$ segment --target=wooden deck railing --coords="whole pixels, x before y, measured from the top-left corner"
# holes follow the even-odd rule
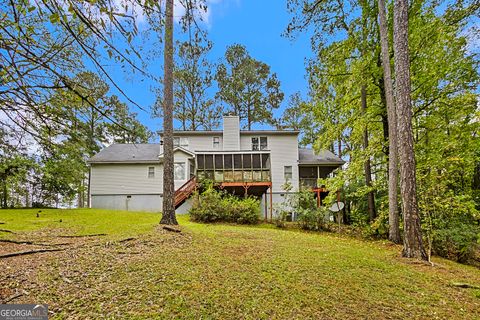
[[[179,188],[175,191],[174,199],[174,203],[175,207],[176,208],[191,195],[196,189],[197,185],[196,177],[194,176]]]

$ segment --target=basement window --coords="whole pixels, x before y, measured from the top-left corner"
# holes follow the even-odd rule
[[[148,170],[148,178],[154,178],[155,176],[155,167],[149,167]]]

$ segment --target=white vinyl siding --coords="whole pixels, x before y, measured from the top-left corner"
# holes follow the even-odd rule
[[[285,190],[281,189],[285,182],[284,169],[285,166],[292,166],[292,176],[291,183],[294,190],[298,190],[298,142],[297,140],[298,136],[294,134],[273,134],[271,135],[266,135],[268,140],[268,150],[270,150],[271,173],[273,190],[275,192],[280,192]],[[251,138],[260,136],[257,134],[250,134],[242,132],[241,137],[241,150],[251,150]]]
[[[196,135],[188,136],[189,145],[186,149],[194,152],[197,151],[218,150],[222,150],[223,146],[223,141],[222,136],[218,135],[218,133],[213,133],[210,135]],[[218,148],[214,148],[213,143],[213,138],[216,138],[214,137],[218,138],[219,144],[218,143]]]
[[[132,195],[155,194],[163,194],[163,164],[96,164],[92,165],[91,172],[92,181],[91,182],[91,195]],[[174,163],[184,163],[185,173],[183,180],[175,180],[175,191],[188,180],[188,164],[191,156],[181,151],[177,151],[174,155]],[[150,177],[150,170],[153,166],[154,176]]]
[[[154,167],[156,172],[160,173],[162,169],[162,165],[140,164],[104,164],[100,165],[93,165],[91,175],[92,179],[91,184],[91,195],[99,194],[110,195],[119,194],[123,195],[136,194],[159,194],[163,193],[163,183],[162,174],[157,174],[154,178],[149,178],[147,173],[150,167]]]

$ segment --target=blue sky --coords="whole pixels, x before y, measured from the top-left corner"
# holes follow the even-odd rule
[[[271,66],[271,71],[276,73],[281,82],[281,88],[285,94],[285,99],[280,110],[276,111],[276,116],[280,116],[291,94],[300,91],[305,97],[307,93],[307,81],[305,77],[305,58],[311,55],[309,36],[301,35],[294,41],[281,36],[291,18],[286,8],[286,1],[274,0],[267,1],[249,0],[209,0],[208,22],[203,26],[208,30],[209,38],[214,45],[209,58],[213,61],[218,61],[224,54],[227,46],[236,43],[245,45],[251,56]],[[117,82],[127,94],[131,98],[145,109],[148,110],[155,100],[155,96],[151,89],[153,83],[148,81],[140,83],[133,81],[134,77],[128,77],[124,74],[114,73]],[[133,109],[139,113],[140,120],[152,130],[158,130],[161,126],[161,119],[153,119],[147,112]],[[152,60],[152,64],[158,64],[158,75],[162,76],[161,59]]]

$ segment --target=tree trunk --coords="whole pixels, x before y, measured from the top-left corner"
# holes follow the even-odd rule
[[[389,146],[388,155],[388,180],[389,218],[389,240],[395,243],[399,244],[401,240],[399,225],[398,198],[398,151],[397,122],[392,80],[388,40],[388,30],[386,14],[385,0],[378,0],[379,16],[379,23],[383,72],[384,77],[385,97],[387,110]]]
[[[373,190],[368,192],[368,208],[369,218],[372,222],[376,217],[375,203],[374,198],[374,194]],[[364,165],[366,186],[370,188],[372,187],[371,168],[371,162],[369,156]],[[361,90],[361,101],[362,110],[365,114],[367,107],[366,94],[366,89],[365,85],[362,85]],[[364,133],[364,149],[367,150],[368,148],[368,130],[365,126]]]
[[[424,260],[428,259],[422,240],[420,221],[416,196],[416,185],[415,164],[413,140],[411,98],[410,67],[408,45],[408,0],[394,0],[394,47],[395,67],[396,85],[395,89],[396,99],[398,142],[398,148],[400,167],[400,182],[404,220],[404,245],[402,254],[404,257],[415,258]]]
[[[163,164],[164,168],[163,177],[163,210],[161,224],[174,225],[178,224],[175,214],[174,201],[174,164],[173,141],[173,0],[166,0],[165,44],[164,57],[164,101],[163,105],[164,111],[163,127],[164,131],[164,160]]]
[[[27,182],[25,185],[25,207],[28,208],[30,207],[30,191],[28,187],[28,186]]]
[[[77,195],[77,207],[79,208],[83,208],[83,190],[82,184],[83,180],[81,180],[78,186]]]
[[[6,178],[3,182],[3,199],[2,208],[7,208],[8,192]]]

